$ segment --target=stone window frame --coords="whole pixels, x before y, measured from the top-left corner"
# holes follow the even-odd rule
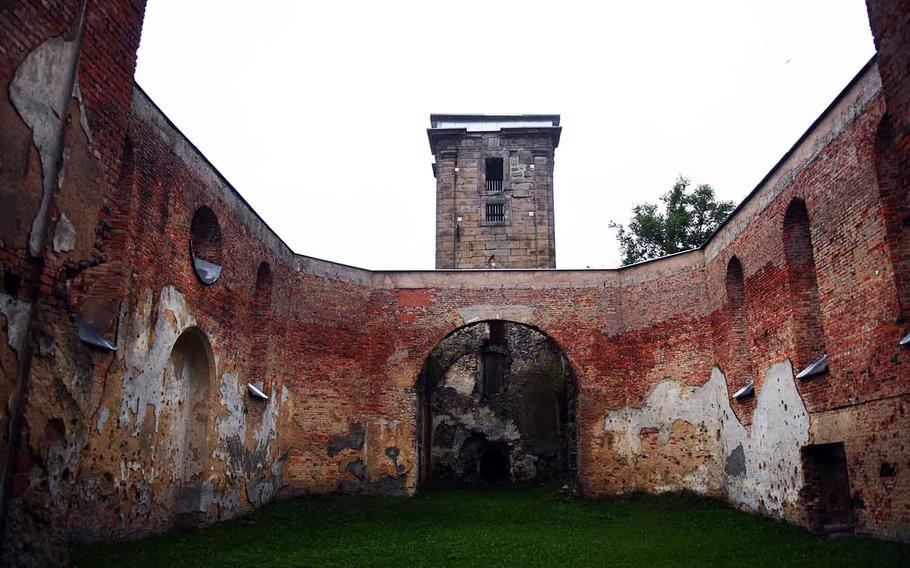
[[[480,198],[480,203],[478,209],[479,226],[486,227],[506,226],[510,224],[511,214],[511,193],[512,187],[509,167],[510,149],[502,144],[502,140],[500,137],[500,146],[488,146],[482,151],[478,161],[477,192]],[[486,173],[486,162],[487,158],[500,158],[503,162],[503,186],[500,192],[487,192],[485,187]],[[486,221],[486,206],[488,204],[503,204],[503,221]]]
[[[509,150],[501,146],[496,147],[485,148],[478,160],[477,191],[481,197],[495,197],[503,195],[512,190],[509,163]],[[502,190],[498,192],[487,192],[485,187],[486,175],[486,160],[489,158],[497,158],[502,160],[503,166],[503,171]]]
[[[480,226],[494,227],[499,226],[505,226],[509,225],[511,214],[510,210],[511,200],[502,192],[498,192],[493,196],[483,199],[479,205],[478,216]],[[503,204],[503,221],[488,221],[486,218],[486,204]]]
[[[507,160],[498,156],[485,155],[482,159],[483,163],[482,180],[482,189],[486,195],[495,195],[503,193],[506,191],[507,165]],[[502,188],[498,191],[488,191],[486,187],[487,177],[487,168],[489,160],[499,160],[501,165],[501,177],[500,182]]]

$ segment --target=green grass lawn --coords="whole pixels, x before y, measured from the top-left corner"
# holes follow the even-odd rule
[[[554,490],[508,487],[491,489],[433,489],[413,498],[318,496],[275,503],[242,518],[195,532],[175,532],[130,543],[71,547],[73,567],[109,566],[394,566],[398,568],[413,566],[756,566],[776,568],[787,566],[910,566],[910,546],[862,538],[832,541],[817,538],[802,529],[746,514],[717,502],[690,495],[672,494],[617,500],[587,500],[566,498]]]

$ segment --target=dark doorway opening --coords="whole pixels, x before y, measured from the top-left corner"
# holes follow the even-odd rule
[[[570,364],[556,343],[537,329],[523,324],[499,320],[489,320],[466,325],[449,334],[430,353],[415,384],[418,400],[417,429],[418,485],[422,487],[429,483],[462,485],[515,483],[562,485],[573,480],[577,469],[576,402],[577,388]]]
[[[509,480],[510,466],[509,459],[504,448],[491,446],[484,449],[480,456],[479,465],[479,474],[481,479],[487,483],[496,484]]]
[[[849,480],[845,449],[843,443],[831,443],[805,446],[801,450],[801,458],[803,467],[804,483],[801,496],[805,508],[809,529],[819,534],[832,534],[852,531],[853,519],[853,505],[850,493]]]

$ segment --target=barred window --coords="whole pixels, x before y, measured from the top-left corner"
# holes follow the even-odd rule
[[[503,158],[487,158],[485,161],[485,187],[487,192],[501,192],[503,189]]]
[[[504,204],[500,203],[487,203],[486,206],[486,222],[504,222]]]

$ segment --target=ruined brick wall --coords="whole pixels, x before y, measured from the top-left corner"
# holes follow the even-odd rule
[[[385,304],[397,303],[398,340],[417,349],[408,372],[415,377],[421,361],[446,330],[471,321],[502,318],[535,325],[557,341],[573,365],[579,381],[579,481],[590,494],[687,488],[725,497],[748,509],[805,523],[801,447],[838,441],[845,443],[856,527],[862,532],[907,539],[906,498],[910,473],[893,463],[906,454],[907,352],[898,342],[908,331],[900,300],[901,265],[893,261],[901,252],[888,232],[890,210],[884,196],[876,144],[885,107],[875,64],[870,62],[702,250],[620,270],[518,274],[388,274],[381,281],[390,288]],[[794,376],[822,352],[829,354],[829,373],[799,381]],[[741,291],[732,298],[728,275],[734,255],[742,273]],[[753,382],[756,394],[735,400],[732,393]],[[788,211],[802,210],[788,225]]]
[[[168,528],[188,515],[200,523],[229,518],[265,502],[280,491],[335,489],[343,471],[334,471],[326,453],[332,437],[345,430],[369,399],[360,387],[366,379],[368,350],[353,347],[367,344],[370,289],[368,272],[292,254],[139,89],[135,91],[129,140],[134,161],[130,187],[130,222],[137,238],[128,263],[134,267],[128,295],[123,300],[117,352],[99,408],[98,418],[77,485],[78,493],[69,522],[72,537],[81,540],[136,536]],[[181,415],[173,409],[191,403],[190,393],[175,386],[187,380],[171,373],[172,348],[189,329],[201,335],[210,347],[210,371],[206,379],[208,395],[192,413]],[[215,249],[195,245],[194,252],[217,261],[223,269],[217,282],[207,286],[195,275],[190,256],[193,220],[199,211],[207,211],[218,227],[219,243]],[[205,422],[203,441],[192,451],[203,453],[204,472],[187,477],[185,452],[173,442],[186,434],[197,419]],[[265,402],[249,395],[247,384],[257,385],[271,397]],[[311,470],[298,458],[305,454]]]
[[[555,240],[553,198],[553,173],[555,146],[551,135],[502,131],[482,133],[464,133],[444,137],[435,143],[436,209],[436,268],[555,268]],[[488,192],[485,185],[485,158],[501,158],[504,162],[502,191]],[[487,222],[485,209],[488,204],[503,205],[504,218],[503,222]]]
[[[117,258],[125,246],[124,234],[117,231],[121,204],[115,184],[120,177],[123,140],[129,120],[135,53],[138,45],[144,2],[117,2],[10,2],[0,10],[0,97],[3,212],[0,255],[3,277],[3,316],[5,339],[0,357],[3,401],[2,514],[3,547],[1,563],[11,563],[12,558],[48,564],[64,562],[66,535],[65,523],[79,459],[87,440],[87,418],[93,415],[108,359],[92,357],[80,347],[72,320],[76,313],[108,332],[117,310],[116,299],[122,284]]]
[[[875,43],[879,67],[882,79],[884,96],[887,100],[888,112],[899,139],[905,139],[910,133],[910,87],[906,79],[910,63],[910,54],[907,49],[906,43],[910,33],[910,3],[906,0],[867,0],[867,6]]]
[[[163,530],[180,522],[202,523],[233,516],[263,503],[287,486],[281,472],[294,455],[318,446],[312,477],[303,488],[336,487],[339,476],[326,461],[326,446],[370,400],[361,388],[369,371],[364,361],[368,334],[369,275],[364,271],[293,254],[131,81],[142,15],[142,3],[91,3],[80,5],[15,4],[3,7],[3,174],[10,209],[2,241],[2,383],[4,432],[11,426],[10,415],[21,417],[13,437],[4,434],[5,502],[4,563],[62,564],[68,540],[118,539]],[[193,217],[201,210],[210,211],[218,227],[221,279],[205,287],[193,272],[189,251]],[[77,316],[118,347],[115,353],[88,346],[75,333]],[[247,383],[255,383],[272,397],[266,402],[249,397]],[[49,235],[35,257],[28,249],[35,232]],[[47,223],[37,212],[48,187]]]
[[[705,381],[711,371],[710,334],[685,317],[686,310],[698,314],[703,296],[703,281],[699,251],[623,272],[612,271],[376,273],[376,285],[385,288],[374,291],[375,309],[389,311],[394,320],[394,364],[376,395],[387,411],[386,418],[413,430],[415,421],[412,405],[398,406],[402,397],[415,397],[414,382],[427,355],[439,341],[455,328],[471,322],[499,319],[529,324],[545,332],[562,349],[577,379],[578,477],[584,490],[595,495],[622,489],[625,470],[612,460],[605,442],[605,410],[638,404],[668,370],[697,385]],[[625,292],[643,304],[651,302],[650,309],[629,310],[630,328],[623,333]],[[681,291],[678,302],[658,301],[658,295],[666,289]],[[412,438],[404,462],[413,465],[416,442]],[[688,342],[701,337],[705,348],[701,349]],[[649,295],[648,286],[654,287],[655,295]]]
[[[417,379],[429,353],[450,331],[476,321],[503,320],[535,326],[560,346],[577,378],[578,482],[588,495],[686,488],[725,498],[749,510],[806,523],[801,449],[810,444],[844,443],[856,524],[863,531],[890,538],[910,539],[907,349],[897,345],[908,329],[907,150],[898,126],[882,117],[899,110],[906,81],[890,70],[883,89],[875,62],[869,64],[702,249],[619,270],[372,272],[296,255],[275,236],[231,187],[131,81],[143,4],[127,2],[88,3],[83,21],[81,4],[13,3],[0,10],[0,104],[3,195],[0,372],[4,436],[4,562],[59,563],[67,542],[129,538],[184,522],[203,523],[234,516],[279,495],[348,490],[405,495],[417,487]],[[206,287],[194,273],[189,249],[194,215],[216,219],[219,236],[198,249],[223,267],[219,280]],[[76,314],[117,346],[116,353],[88,347],[75,332]],[[829,373],[801,381],[794,377],[818,347],[829,354]],[[875,25],[877,42],[907,46],[899,26]],[[787,254],[790,238],[811,244],[813,271],[804,255]],[[437,166],[440,177],[453,175],[454,162],[443,156]],[[755,396],[737,400],[731,395],[751,380]],[[246,383],[261,385],[270,400],[252,399]],[[729,284],[734,254],[742,273],[742,284]],[[549,176],[552,152],[534,174]],[[51,73],[54,80],[35,81],[39,71]],[[47,216],[38,213],[47,192]]]

